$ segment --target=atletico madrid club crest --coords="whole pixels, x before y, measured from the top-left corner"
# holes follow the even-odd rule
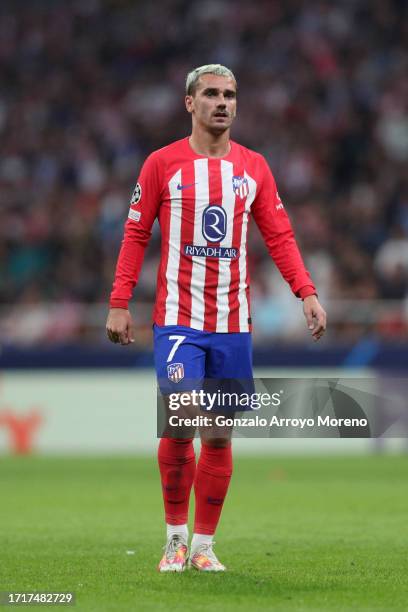
[[[184,377],[184,368],[183,363],[174,363],[167,366],[168,378],[171,382],[177,383],[181,381]]]
[[[249,186],[247,178],[240,176],[233,176],[232,178],[233,190],[236,195],[242,199],[247,197],[249,193]]]
[[[142,194],[142,189],[140,183],[137,183],[135,187],[134,191],[131,198],[130,205],[134,205],[138,203],[140,201]]]

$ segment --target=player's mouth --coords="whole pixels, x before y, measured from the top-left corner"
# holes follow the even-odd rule
[[[228,116],[229,116],[227,112],[219,111],[213,114],[215,115],[212,116],[219,118],[228,118]]]

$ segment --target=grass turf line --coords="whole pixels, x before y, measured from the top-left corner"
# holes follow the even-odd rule
[[[73,609],[90,611],[143,610],[173,611],[316,610],[407,610],[408,594],[407,578],[408,572],[406,525],[408,495],[407,478],[408,456],[394,456],[295,458],[265,456],[254,458],[236,458],[232,483],[216,538],[216,553],[229,570],[226,574],[208,575],[191,570],[180,575],[160,575],[155,569],[160,558],[164,531],[158,472],[154,458],[54,458],[40,457],[0,459],[0,591],[74,591],[78,601]]]

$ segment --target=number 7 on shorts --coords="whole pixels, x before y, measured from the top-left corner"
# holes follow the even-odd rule
[[[177,350],[181,343],[185,340],[186,336],[178,335],[171,335],[170,337],[169,335],[169,340],[175,340],[175,342],[168,356],[167,361],[168,362],[170,362],[173,358]]]

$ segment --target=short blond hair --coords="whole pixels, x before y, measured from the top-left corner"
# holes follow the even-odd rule
[[[232,71],[228,68],[220,64],[210,64],[198,67],[188,73],[186,80],[186,95],[194,95],[197,85],[199,78],[204,74],[213,74],[218,76],[222,76],[232,78],[236,83],[236,79]]]

